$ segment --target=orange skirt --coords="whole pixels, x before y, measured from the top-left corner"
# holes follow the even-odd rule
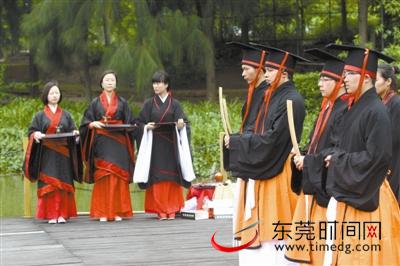
[[[68,192],[61,190],[54,190],[54,191],[47,193],[40,197],[38,197],[36,218],[41,219],[56,219],[62,216],[64,219],[68,219],[71,217],[77,217],[76,203],[75,205],[74,193]]]
[[[175,182],[169,181],[164,182],[156,183],[146,190],[145,197],[145,212],[150,213],[164,214],[168,215],[170,214],[174,214],[180,211],[184,204],[183,190],[181,186]]]
[[[261,246],[261,242],[273,240],[281,240],[279,230],[281,230],[280,225],[276,230],[276,222],[289,224],[292,220],[293,214],[296,206],[297,196],[291,189],[291,155],[286,160],[282,172],[278,175],[272,178],[265,180],[256,180],[254,188],[255,190],[255,206],[251,211],[251,218],[246,221],[244,217],[245,205],[245,182],[240,182],[240,189],[236,213],[235,232],[253,224],[258,221],[259,223],[257,226],[235,235],[236,238],[241,240],[242,244],[249,242],[254,237],[257,229],[259,235],[257,239],[251,247],[254,248]],[[287,225],[285,225],[285,230],[288,230]],[[286,234],[283,239],[287,239]]]
[[[96,180],[93,189],[90,213],[90,217],[94,218],[98,218],[105,217],[109,220],[113,220],[116,216],[123,217],[132,217],[132,213],[131,200],[129,189],[129,183],[113,174],[109,174],[100,178]]]
[[[297,250],[295,249],[286,251],[285,256],[288,260],[303,263],[308,263],[305,265],[323,265],[324,257],[324,251],[310,248],[310,244],[314,246],[326,243],[321,239],[320,232],[320,223],[324,224],[327,222],[326,213],[327,209],[318,205],[315,198],[311,195],[307,195],[309,201],[308,206],[309,219],[311,223],[308,227],[304,226],[303,228],[309,228],[312,234],[313,240],[307,240],[306,234],[297,236],[294,234],[302,232],[296,227],[299,227],[299,223],[305,223],[307,220],[306,205],[306,196],[302,193],[298,199],[290,230],[290,235],[293,237],[287,241],[287,245],[303,245],[307,248],[304,250]]]
[[[371,212],[360,211],[342,202],[338,202],[336,219],[339,223],[339,226],[343,222],[360,222],[361,235],[365,229],[366,240],[361,237],[353,237],[347,236],[341,237],[342,233],[337,233],[338,237],[334,244],[342,242],[344,247],[349,247],[355,250],[351,252],[337,252],[333,253],[333,261],[332,265],[400,265],[400,210],[394,195],[386,178],[380,189],[379,206],[375,211]],[[367,226],[375,226],[375,230],[369,230]],[[380,222],[378,228],[376,223],[370,224],[372,222]],[[379,241],[379,228],[380,226],[381,238]],[[376,238],[373,233],[376,232]]]

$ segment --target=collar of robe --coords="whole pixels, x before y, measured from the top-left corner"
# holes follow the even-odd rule
[[[46,132],[46,134],[53,134],[57,133],[57,128],[61,120],[62,110],[58,105],[55,113],[53,113],[48,105],[47,104],[44,108],[44,112],[47,117],[50,121],[50,124]]]
[[[394,96],[398,94],[394,91],[395,90],[390,89],[389,90],[385,95],[382,100],[383,104],[386,105],[387,105]]]
[[[312,153],[316,151],[318,144],[319,141],[325,129],[330,116],[339,93],[341,85],[343,81],[342,75],[338,81],[336,81],[335,86],[330,96],[323,99],[321,106],[321,110],[319,113],[316,126],[315,127],[310,143],[310,148],[307,153]]]
[[[282,74],[283,70],[286,68],[285,65],[289,55],[288,51],[287,53],[286,51],[284,57],[279,65],[274,81],[271,84],[269,88],[265,91],[264,101],[264,113],[262,116],[262,110],[263,108],[260,108],[256,121],[254,129],[254,131],[263,134],[265,129],[265,120],[268,114],[270,100],[272,95],[278,87]],[[260,121],[263,115],[261,129],[260,131],[258,130]]]
[[[105,112],[105,114],[104,116],[108,118],[106,119],[111,119],[115,114],[117,110],[118,106],[118,101],[119,103],[118,97],[115,91],[114,90],[111,96],[110,102],[108,102],[107,95],[105,91],[103,91],[100,96],[100,101],[103,108]]]
[[[168,97],[168,104],[167,108],[166,108],[161,117],[159,121],[157,122],[163,122],[165,116],[168,112],[171,106],[172,102],[172,97],[170,93],[167,93],[169,94],[167,95],[171,97]],[[158,110],[160,110],[160,107],[157,102],[156,98],[158,98],[161,102],[161,98],[156,95],[154,95],[153,100],[153,102]]]

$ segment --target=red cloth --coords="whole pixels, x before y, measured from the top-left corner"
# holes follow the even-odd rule
[[[60,217],[67,219],[71,217],[77,217],[76,203],[75,205],[74,193],[68,192],[61,190],[55,190],[48,193],[38,198],[37,208],[37,212],[36,217],[39,219],[56,219]]]
[[[169,181],[163,181],[165,182],[156,183],[146,190],[145,197],[145,212],[150,213],[165,214],[170,215],[180,211],[184,204],[183,190],[181,186],[175,182]]]
[[[186,199],[187,200],[191,199],[193,197],[197,197],[197,210],[202,209],[203,205],[203,201],[206,196],[211,200],[213,199],[213,195],[215,190],[215,187],[211,187],[207,186],[207,187],[198,186],[194,185],[195,186],[191,186],[188,192]]]
[[[95,181],[93,189],[91,204],[90,217],[94,218],[98,218],[105,217],[109,220],[113,220],[116,216],[125,217],[130,217],[133,215],[132,212],[131,201],[129,189],[129,183],[113,174],[110,174],[99,179]]]

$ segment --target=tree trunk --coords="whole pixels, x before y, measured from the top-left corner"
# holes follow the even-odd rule
[[[370,43],[371,43],[373,48],[376,48],[376,40],[375,27],[371,27],[370,29],[370,33],[369,31],[370,35],[369,37]]]
[[[329,0],[328,3],[328,15],[329,31],[329,36],[332,36],[332,22],[331,7],[331,0]]]
[[[90,102],[92,99],[91,81],[90,70],[89,57],[87,53],[85,56],[85,58],[83,64],[83,77],[82,77],[85,88],[85,95],[88,101]]]
[[[243,19],[241,25],[241,40],[243,43],[247,43],[249,42],[249,38],[250,18],[247,17]]]
[[[384,4],[381,4],[381,8],[380,13],[381,24],[383,28],[382,29],[380,41],[381,41],[380,46],[381,44],[380,50],[383,50],[385,47],[384,33],[385,31],[385,18],[386,14],[385,13],[385,9]]]
[[[277,46],[277,42],[276,25],[276,0],[273,0],[272,3],[273,15],[272,13],[273,25],[272,29],[273,31],[273,37],[274,41],[273,42],[274,46]]]
[[[216,101],[216,91],[215,72],[215,68],[214,33],[213,19],[214,15],[214,0],[202,0],[197,2],[197,7],[200,7],[199,13],[203,23],[203,30],[210,44],[210,48],[208,53],[206,55],[205,59],[206,81],[206,89],[207,99],[210,101]]]
[[[305,32],[305,22],[304,5],[303,0],[300,0],[300,45],[298,50],[298,54],[302,55],[303,53],[303,44]]]
[[[368,1],[366,0],[359,0],[359,4],[358,9],[359,17],[358,21],[359,27],[360,45],[363,46],[365,46],[368,40]]]
[[[302,6],[301,8],[300,0],[296,0],[296,33],[297,31],[296,38],[296,53],[299,54],[300,54],[301,47],[302,33],[302,17],[301,13]]]
[[[348,39],[349,33],[348,35],[347,18],[347,13],[346,4],[346,0],[341,0],[341,32],[342,42],[344,43],[348,43],[349,40]]]
[[[105,46],[109,46],[110,44],[110,16],[109,12],[112,7],[111,4],[111,2],[107,1],[105,2],[103,2],[103,29]]]
[[[18,6],[17,1],[11,0],[3,0],[3,4],[5,8],[5,14],[8,24],[8,30],[10,34],[11,40],[11,46],[10,44],[11,51],[11,55],[17,54],[19,50],[19,41],[20,31],[19,27],[21,18],[21,13]]]
[[[37,83],[39,80],[39,74],[38,69],[35,63],[34,62],[34,56],[32,53],[32,51],[30,51],[29,54],[29,65],[30,81],[35,84],[31,86],[30,93],[31,96],[33,97],[37,97],[39,94],[39,88]]]

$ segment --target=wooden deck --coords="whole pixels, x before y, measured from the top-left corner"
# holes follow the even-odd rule
[[[70,221],[66,224],[48,224],[44,222],[32,219],[0,217],[0,265],[153,265],[238,265],[238,253],[223,253],[216,250],[210,245],[210,239],[213,233],[217,230],[216,241],[224,245],[231,245],[232,223],[230,219],[212,220],[189,220],[178,218],[172,221],[158,221],[153,215],[141,214],[135,214],[132,219],[116,222],[101,223],[97,221],[91,221],[88,216],[81,216]]]

